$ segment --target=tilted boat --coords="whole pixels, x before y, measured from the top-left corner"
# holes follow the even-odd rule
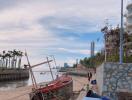
[[[63,76],[59,77],[53,81],[48,84],[46,85],[48,86],[42,87],[41,87],[32,91],[32,93],[30,93],[30,100],[69,100],[71,98],[73,90],[73,82],[71,77],[66,75],[61,75]]]
[[[58,78],[58,74],[56,78],[57,79],[54,79],[52,71],[51,72],[50,62],[52,62],[52,60],[48,60],[48,56],[47,59],[47,61],[31,66],[28,58],[27,53],[26,55],[28,63],[29,69],[30,72],[33,85],[33,88],[31,93],[29,93],[30,99],[31,100],[69,100],[71,97],[73,93],[73,81],[71,77],[67,75],[63,75],[59,77]],[[40,65],[44,64],[47,63],[48,63],[51,74],[53,81],[52,81],[44,86],[42,86],[38,87],[36,80],[32,71],[32,67],[33,68]]]

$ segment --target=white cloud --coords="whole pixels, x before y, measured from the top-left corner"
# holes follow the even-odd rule
[[[32,54],[43,52],[49,53],[49,49],[45,50],[47,48],[58,48],[56,51],[60,51],[72,53],[76,54],[89,55],[91,51],[86,47],[89,46],[90,42],[88,39],[87,42],[89,43],[77,41],[78,36],[79,36],[83,33],[89,34],[90,33],[100,31],[100,29],[104,25],[104,21],[106,18],[110,19],[110,23],[115,24],[119,24],[120,18],[120,0],[6,0],[6,3],[4,0],[0,0],[0,5],[2,5],[2,8],[0,10],[0,46],[1,50],[4,49],[12,49],[14,48],[23,49],[27,48]],[[69,62],[74,62],[74,58],[69,58],[72,60],[68,61]],[[67,37],[63,34],[68,34],[69,31],[69,36]],[[41,48],[41,51],[31,51],[35,49],[36,50],[40,50]],[[41,19],[44,19],[42,23],[41,24]],[[66,48],[70,48],[71,49],[66,49]],[[55,49],[53,51],[51,50],[54,53]],[[73,35],[71,34],[75,32]],[[57,31],[54,30],[57,29]],[[99,46],[103,44],[98,45]]]
[[[58,48],[58,50],[71,53],[74,53],[86,55],[90,55],[90,50],[84,49],[70,49],[62,48]]]

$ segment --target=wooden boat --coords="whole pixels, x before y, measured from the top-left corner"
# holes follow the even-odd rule
[[[59,77],[53,81],[48,84],[46,85],[48,86],[37,88],[39,89],[35,89],[31,94],[30,92],[30,100],[69,100],[71,98],[73,90],[73,83],[72,78],[66,75],[61,75],[63,76]]]
[[[48,56],[47,59],[47,61],[31,66],[28,58],[27,53],[26,55],[28,63],[29,69],[30,72],[33,85],[33,87],[32,92],[28,95],[30,96],[30,100],[69,100],[71,98],[73,91],[73,81],[71,77],[67,75],[63,75],[59,77],[57,76],[58,77],[54,80],[53,74],[50,66],[50,62],[52,62],[52,60],[48,60]],[[32,68],[33,68],[40,65],[44,64],[47,63],[48,63],[51,74],[53,81],[50,82],[50,83],[43,87],[38,87],[36,80],[33,73]]]

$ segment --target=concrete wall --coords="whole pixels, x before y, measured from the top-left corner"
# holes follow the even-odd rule
[[[103,89],[103,74],[104,68],[104,64],[100,65],[99,67],[97,67],[96,71],[97,83],[99,91],[99,94],[102,95]]]
[[[17,80],[25,79],[29,78],[29,71],[25,69],[18,69],[20,70],[15,69],[12,69],[8,70],[0,70],[0,81],[4,81]]]
[[[105,96],[107,96],[111,98],[111,100],[118,100],[117,96],[117,92],[127,92],[132,93],[132,64],[127,64],[111,63],[104,63],[103,65],[97,68],[97,82],[100,89],[100,93]]]

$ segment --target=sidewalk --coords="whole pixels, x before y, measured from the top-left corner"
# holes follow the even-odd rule
[[[78,96],[77,100],[81,100],[86,96],[87,92],[87,88],[88,87],[84,86],[84,90],[80,92],[79,96]]]
[[[94,92],[98,94],[98,87],[96,83],[96,85],[92,85],[91,82],[91,81],[96,79],[96,75],[94,76],[93,76],[89,82],[87,82],[89,86],[89,89],[93,90]],[[78,100],[84,100],[82,99],[86,96],[88,89],[87,91],[87,86],[84,86],[83,90],[81,91],[77,99]]]
[[[99,94],[97,83],[97,81],[96,77],[97,79],[96,74],[95,74],[93,75],[92,76],[92,77],[90,81],[89,82],[89,89],[93,90],[95,93]],[[93,80],[96,80],[96,84],[95,85],[91,84],[92,79]]]

